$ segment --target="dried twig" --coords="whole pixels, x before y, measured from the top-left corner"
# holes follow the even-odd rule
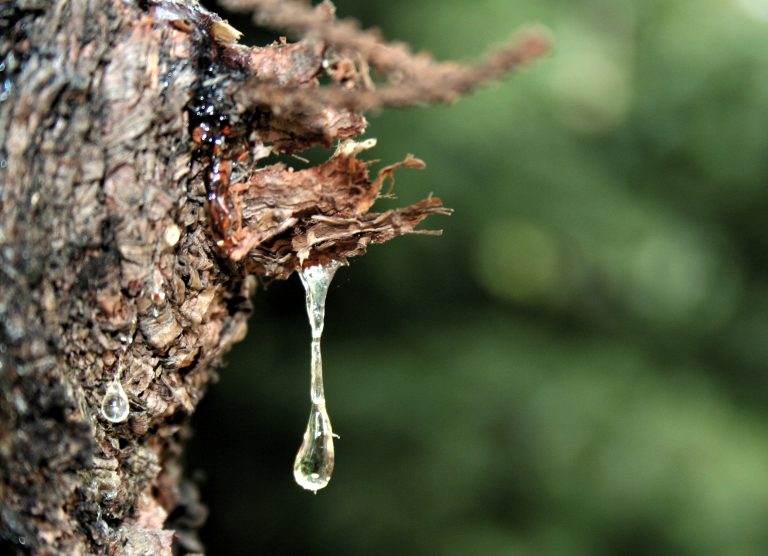
[[[364,66],[375,67],[387,80],[380,88],[372,88],[365,72],[361,78],[364,86],[355,88],[343,87],[328,87],[311,90],[277,86],[260,78],[253,78],[239,95],[239,101],[246,105],[260,104],[270,106],[282,111],[310,111],[330,107],[362,112],[387,106],[402,107],[419,104],[451,103],[481,85],[510,73],[546,54],[551,46],[551,41],[543,31],[535,29],[526,30],[512,43],[489,54],[484,61],[476,65],[466,65],[453,62],[438,63],[427,53],[414,54],[403,43],[385,43],[377,30],[360,30],[357,22],[349,19],[335,20],[333,6],[327,2],[313,8],[294,0],[224,0],[224,5],[234,10],[255,10],[254,18],[258,23],[287,31],[298,36],[321,41],[362,61]]]
[[[335,20],[335,9],[331,3],[325,2],[314,8],[295,0],[223,0],[221,4],[229,9],[239,11],[254,11],[254,21],[258,24],[274,29],[281,29],[298,38],[310,38],[357,52],[373,66],[385,73],[403,71],[416,61],[422,64],[433,63],[431,56],[422,53],[416,58],[405,43],[386,43],[378,30],[361,30],[357,21],[351,19]]]
[[[361,112],[387,107],[403,107],[421,104],[451,103],[482,85],[518,69],[545,54],[549,50],[550,42],[542,32],[531,30],[525,32],[511,45],[491,53],[484,62],[476,66],[448,63],[425,65],[418,74],[414,73],[410,79],[397,83],[389,83],[377,89],[351,89],[339,87],[326,87],[315,89],[298,89],[294,87],[282,87],[257,79],[252,80],[237,94],[237,100],[245,105],[261,104],[273,107],[280,111],[299,112],[325,107]]]

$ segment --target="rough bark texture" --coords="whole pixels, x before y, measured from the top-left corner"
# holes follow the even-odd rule
[[[410,232],[428,214],[446,212],[435,197],[401,210],[378,214],[368,212],[397,165],[387,167],[375,178],[368,177],[368,164],[356,157],[372,144],[350,141],[366,128],[360,108],[452,98],[493,74],[454,78],[454,92],[442,99],[409,90],[407,102],[392,102],[389,84],[378,97],[365,62],[376,65],[376,55],[355,58],[344,38],[365,36],[354,27],[339,38],[311,32],[334,26],[332,7],[266,2],[259,15],[291,31],[279,18],[288,5],[298,15],[316,18],[297,31],[308,36],[299,43],[247,48],[235,43],[239,33],[192,1],[66,0],[17,0],[0,4],[0,520],[0,551],[39,554],[170,554],[202,551],[193,533],[206,516],[193,487],[184,481],[178,464],[186,422],[212,379],[222,354],[244,335],[255,276],[284,279],[300,266],[363,254],[368,245]],[[272,153],[293,153],[316,144],[328,146],[340,140],[335,153],[320,166],[296,171],[270,159]],[[130,418],[115,425],[100,412],[102,397],[118,371],[130,402]],[[318,76],[325,71],[337,83],[327,90],[318,88]],[[451,89],[441,72],[427,89]],[[532,49],[519,63],[542,53],[543,39]],[[423,163],[409,156],[401,166],[422,167]]]

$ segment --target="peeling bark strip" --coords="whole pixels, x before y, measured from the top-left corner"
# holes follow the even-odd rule
[[[385,182],[398,167],[422,168],[424,163],[410,156],[370,178],[369,163],[357,157],[374,142],[353,142],[365,129],[364,108],[452,100],[477,85],[541,54],[547,42],[539,35],[529,35],[476,69],[436,63],[335,18],[330,3],[314,8],[293,1],[228,2],[255,11],[261,22],[306,38],[252,49],[238,44],[239,32],[191,0],[13,0],[0,6],[0,553],[39,554],[183,554],[203,551],[194,534],[206,516],[193,487],[183,480],[178,462],[187,421],[212,379],[223,352],[244,336],[255,275],[284,279],[301,265],[361,255],[369,245],[411,232],[429,214],[447,214],[436,197],[381,215],[370,211]],[[272,153],[295,153],[312,146],[339,144],[327,162],[298,172],[269,160]],[[119,368],[131,413],[126,422],[109,423],[98,409]],[[319,88],[317,78],[325,71],[336,84]]]

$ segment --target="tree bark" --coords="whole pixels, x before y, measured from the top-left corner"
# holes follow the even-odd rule
[[[410,89],[397,102],[372,90],[366,67],[351,54],[355,45],[323,36],[318,21],[335,30],[331,6],[294,6],[296,13],[313,16],[304,41],[249,48],[237,44],[238,32],[194,2],[123,0],[16,0],[0,4],[0,461],[0,548],[16,554],[183,554],[203,551],[194,534],[206,516],[193,487],[184,480],[178,463],[187,421],[210,383],[223,353],[244,336],[255,279],[286,278],[298,267],[361,255],[369,244],[410,232],[427,214],[447,212],[436,198],[381,215],[369,212],[383,184],[398,166],[422,167],[412,156],[372,177],[357,155],[371,144],[350,141],[366,128],[361,110],[385,104],[405,104],[434,99]],[[316,144],[328,145],[341,143],[326,163],[297,171],[268,157],[276,153],[294,153]],[[101,411],[103,396],[117,376],[128,396],[130,413],[126,421],[113,423]],[[476,83],[495,75],[455,77],[456,83],[432,75],[433,89],[463,93],[473,78]],[[325,72],[335,81],[332,89],[318,89],[318,76]],[[264,13],[279,21],[280,9],[265,1]]]

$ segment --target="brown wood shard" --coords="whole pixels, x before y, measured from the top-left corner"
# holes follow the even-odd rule
[[[369,213],[386,181],[394,182],[394,172],[401,167],[424,169],[424,162],[409,155],[405,160],[382,168],[373,180],[369,175],[371,162],[359,159],[357,155],[375,144],[374,139],[362,142],[346,141],[341,143],[332,157],[323,164],[300,171],[278,164],[256,171],[247,182],[233,185],[232,190],[235,201],[241,208],[244,225],[239,236],[225,252],[234,262],[247,258],[254,272],[280,278],[288,276],[299,264],[323,258],[343,260],[363,253],[369,243],[381,243],[400,235],[416,233],[415,227],[430,214],[450,214],[438,198],[431,198],[406,208],[382,213]]]

